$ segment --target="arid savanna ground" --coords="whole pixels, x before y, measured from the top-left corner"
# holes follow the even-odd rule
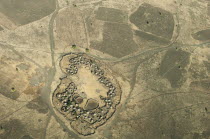
[[[210,139],[210,0],[205,0],[0,0],[0,139],[125,139]],[[84,53],[96,60],[105,64],[119,84],[122,91],[121,100],[115,112],[107,122],[96,129],[94,134],[87,136],[80,135],[71,128],[64,118],[56,113],[52,104],[52,94],[64,76],[60,62],[63,56],[71,52],[78,53]],[[85,67],[78,75],[78,84],[83,84],[82,89],[88,93],[88,97],[99,97],[93,91],[103,92],[104,88],[97,84],[94,77],[86,72]]]

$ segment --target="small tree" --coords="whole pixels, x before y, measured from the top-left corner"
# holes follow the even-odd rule
[[[89,48],[84,49],[87,51],[85,52],[89,52]]]
[[[75,43],[74,45],[73,43],[72,48],[74,48],[75,50],[76,47]]]
[[[11,92],[15,92],[15,88],[13,86],[11,89]]]

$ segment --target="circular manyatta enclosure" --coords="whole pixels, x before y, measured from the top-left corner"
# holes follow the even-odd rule
[[[63,57],[60,62],[61,71],[67,75],[63,78],[62,78],[60,83],[57,87],[53,94],[52,101],[56,111],[57,111],[69,121],[72,128],[80,134],[83,135],[89,135],[95,133],[95,129],[100,126],[106,123],[107,120],[115,113],[116,107],[120,102],[121,94],[121,90],[119,85],[112,72],[105,64],[100,61],[96,60],[89,56],[83,53],[71,53],[64,56]]]

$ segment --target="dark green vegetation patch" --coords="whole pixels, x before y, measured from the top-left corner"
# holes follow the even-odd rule
[[[16,119],[11,119],[13,120],[3,122],[2,124],[1,122],[0,129],[1,132],[0,137],[2,139],[19,139],[23,136],[22,135],[26,134],[27,131],[25,127],[21,122],[20,120]]]
[[[136,51],[138,47],[136,43],[134,42],[133,38],[133,34],[130,27],[126,24],[109,23],[105,23],[104,25],[103,40],[103,41],[98,44],[97,45],[92,42],[92,47],[95,49],[108,54],[114,57],[120,58],[129,54]]]
[[[205,41],[210,40],[210,29],[206,29],[206,30],[199,31],[192,35],[194,39],[202,41]]]
[[[136,30],[135,33],[135,35],[139,36],[139,37],[144,39],[148,41],[151,41],[155,43],[162,44],[168,44],[170,41],[166,39],[162,38],[160,38],[152,34],[148,34],[148,33]]]
[[[36,110],[37,111],[40,113],[46,114],[48,111],[48,106],[42,101],[41,97],[39,97],[35,99],[30,102],[26,105],[27,108]]]
[[[0,93],[6,97],[11,99],[14,100],[19,99],[17,98],[21,95],[20,94],[17,90],[16,91],[14,87],[11,87],[4,84],[1,84],[0,87]]]
[[[97,19],[104,21],[116,22],[120,23],[128,21],[127,20],[127,15],[120,10],[118,9],[111,8],[99,7],[97,11],[95,12],[96,16],[96,20]]]
[[[191,86],[200,87],[205,90],[210,90],[210,80],[203,80],[199,81],[195,81],[191,83]]]
[[[161,63],[159,73],[161,76],[166,78],[170,81],[171,85],[173,88],[180,87],[186,80],[187,79],[183,76],[187,74],[186,66],[189,64],[190,60],[190,53],[187,52],[180,49],[178,50],[174,49],[176,48],[171,48],[171,49],[167,51]]]
[[[173,15],[169,12],[157,7],[154,7],[150,5],[145,3],[146,4],[142,4],[130,17],[130,19],[131,23],[135,24],[139,29],[145,32],[147,32],[152,33],[152,34],[166,39],[169,40],[172,38],[174,27],[174,22]]]
[[[25,135],[20,139],[34,139],[29,135]]]
[[[50,14],[55,10],[56,6],[55,0],[1,0],[0,3],[0,12],[1,12],[7,16],[9,17],[9,19],[18,24],[24,25],[29,23],[40,19]]]

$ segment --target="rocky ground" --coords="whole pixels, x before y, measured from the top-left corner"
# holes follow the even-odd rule
[[[154,0],[91,0],[12,0],[0,0],[0,103],[0,139],[78,139],[82,138],[93,139],[195,139],[210,139],[210,14],[210,0],[164,0],[160,1]],[[55,112],[52,103],[52,94],[64,76],[60,68],[59,62],[64,55],[71,52],[82,52],[106,64],[116,77],[122,90],[121,100],[113,116],[102,126],[97,129],[94,134],[87,136],[79,135]]]

